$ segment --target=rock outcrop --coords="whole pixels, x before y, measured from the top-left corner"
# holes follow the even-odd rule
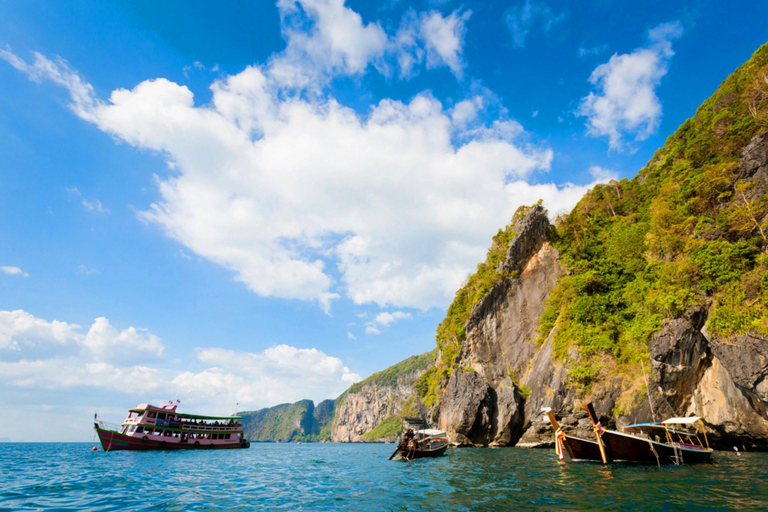
[[[440,404],[439,425],[448,430],[454,443],[464,445],[514,445],[519,440],[526,422],[525,400],[517,384],[529,371],[529,366],[537,352],[535,330],[546,305],[546,299],[562,273],[557,252],[548,240],[551,227],[544,208],[537,204],[512,226],[516,235],[510,243],[505,259],[497,270],[511,276],[496,284],[472,309],[465,328],[466,338],[461,347],[457,367],[470,369],[453,371],[447,385],[446,397]]]
[[[392,441],[401,430],[403,415],[417,415],[417,394],[414,388],[414,384],[424,371],[432,365],[432,353],[427,353],[409,358],[354,385],[337,400],[331,431],[331,441],[339,442]]]

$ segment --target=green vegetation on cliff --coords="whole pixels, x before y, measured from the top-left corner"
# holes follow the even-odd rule
[[[394,387],[401,378],[426,370],[432,364],[433,360],[433,352],[428,352],[423,354],[412,356],[382,371],[373,374],[363,381],[354,384],[342,395],[358,393],[364,386],[374,385],[384,387]]]
[[[255,411],[247,411],[240,414],[243,418],[244,433],[249,440],[256,441],[278,441],[282,442],[297,441],[317,441],[330,440],[330,430],[334,409],[334,402],[330,400],[323,401],[316,406],[311,400],[303,400],[292,404],[283,404]]]
[[[768,127],[768,45],[764,46],[745,64],[731,75],[709,99],[674,133],[635,178],[598,186],[585,195],[570,214],[558,220],[555,244],[568,271],[551,295],[539,329],[541,342],[557,326],[553,334],[555,356],[566,357],[570,348],[578,349],[580,362],[570,362],[570,378],[586,386],[599,374],[602,365],[611,364],[632,374],[640,360],[648,358],[648,341],[661,327],[663,319],[676,317],[695,307],[710,308],[709,332],[722,337],[745,332],[768,334],[768,258],[766,241],[768,200],[764,184],[745,171],[740,161],[745,146]]]
[[[455,366],[460,347],[466,337],[465,328],[473,306],[479,302],[496,284],[509,277],[514,277],[514,273],[504,272],[499,265],[505,261],[510,244],[516,235],[514,225],[527,214],[531,207],[521,206],[514,215],[511,223],[493,237],[491,246],[486,255],[486,260],[478,265],[475,273],[469,276],[465,285],[457,291],[454,299],[448,309],[446,317],[438,326],[436,336],[438,360],[435,361],[435,366],[423,374],[416,386],[424,404],[428,406],[434,405],[438,399],[438,389],[443,378],[449,376]]]

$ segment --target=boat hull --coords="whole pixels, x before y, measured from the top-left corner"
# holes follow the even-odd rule
[[[628,434],[614,431],[607,430],[602,433],[602,439],[608,460],[661,464],[702,463],[711,461],[712,450],[708,449],[667,444],[658,442]]]
[[[423,458],[436,457],[442,455],[447,450],[447,443],[442,446],[434,449],[420,449],[412,450],[402,449],[398,450],[398,454],[399,454],[401,458],[410,460],[415,459]]]
[[[250,441],[219,443],[214,443],[202,441],[196,441],[192,443],[183,443],[176,441],[163,441],[147,438],[146,439],[137,437],[129,436],[116,431],[94,426],[94,427],[104,451],[127,450],[145,451],[170,450],[211,449],[241,449],[250,447]]]
[[[586,461],[593,461],[602,462],[602,459],[599,447],[596,441],[592,441],[566,435],[563,441],[563,445],[571,460],[575,462]]]

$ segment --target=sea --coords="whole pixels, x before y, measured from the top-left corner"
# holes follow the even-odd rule
[[[92,451],[94,443],[0,443],[0,510],[5,511],[445,511],[606,510],[647,511],[768,511],[768,453],[716,452],[713,464],[657,467],[625,464],[559,463],[553,449],[488,448],[478,449],[449,449],[443,457],[410,461],[387,460],[394,450],[394,444],[333,444],[253,443],[250,449],[165,452]]]

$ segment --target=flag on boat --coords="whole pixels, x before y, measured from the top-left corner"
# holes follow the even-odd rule
[[[94,415],[94,420],[98,419],[98,415],[96,412]]]

